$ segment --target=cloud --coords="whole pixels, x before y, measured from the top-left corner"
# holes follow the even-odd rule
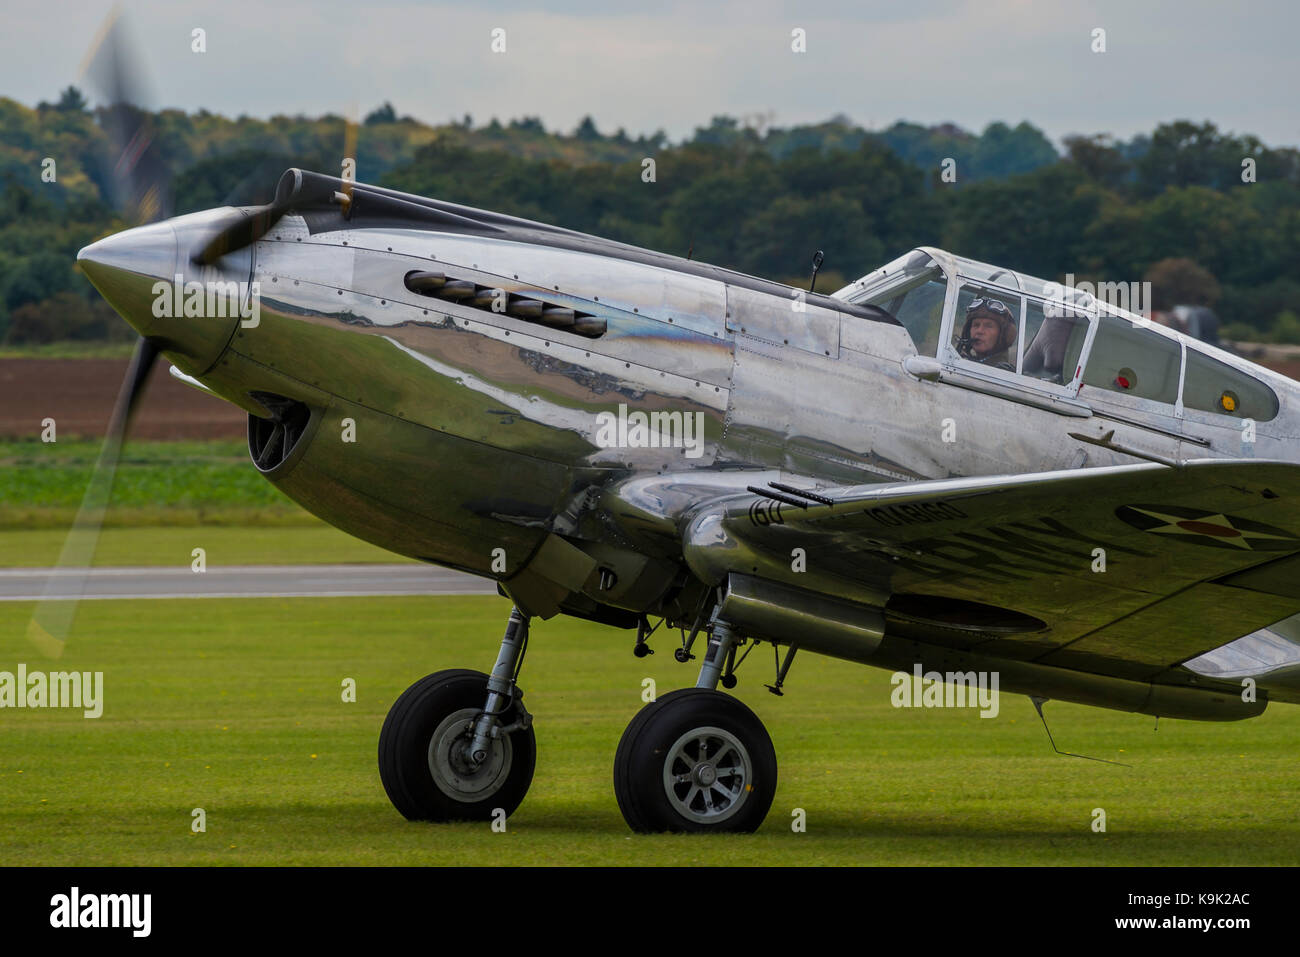
[[[1048,5],[1017,0],[870,3],[830,0],[811,6],[798,2],[618,4],[588,0],[562,1],[543,14],[521,2],[466,5],[329,0],[285,4],[232,0],[219,4],[144,2],[126,5],[130,25],[160,105],[266,117],[280,113],[364,113],[388,99],[398,111],[434,123],[471,113],[478,122],[536,114],[552,129],[570,130],[588,113],[603,131],[622,126],[634,134],[664,128],[676,139],[717,115],[774,111],[778,125],[819,121],[839,112],[874,127],[902,118],[928,123],[950,120],[977,130],[993,120],[1028,120],[1056,138],[1071,132],[1109,132],[1126,137],[1175,118],[1211,119],[1225,129],[1253,132],[1276,145],[1300,142],[1292,101],[1300,72],[1291,49],[1300,13],[1292,4],[1260,0],[1228,7],[1206,1]],[[88,0],[57,2],[9,10],[0,46],[0,92],[30,104],[55,97],[71,81],[108,7]],[[191,54],[188,40],[194,26],[207,30],[208,53]],[[507,53],[493,55],[489,46],[493,27],[506,29]],[[807,30],[808,53],[790,52],[790,30]],[[1107,53],[1090,52],[1091,30],[1107,30]]]

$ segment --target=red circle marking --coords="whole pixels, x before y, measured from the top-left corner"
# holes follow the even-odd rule
[[[1242,533],[1237,529],[1225,526],[1192,520],[1184,520],[1176,523],[1177,527],[1190,532],[1217,537],[1242,537]]]

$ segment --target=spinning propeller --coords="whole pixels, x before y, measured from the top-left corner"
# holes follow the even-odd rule
[[[151,115],[141,108],[143,81],[129,66],[135,62],[121,19],[114,12],[104,26],[83,63],[83,74],[106,108],[102,118],[113,152],[113,187],[128,220],[139,226],[165,219],[171,211],[168,190],[170,178],[156,142]],[[40,651],[50,657],[60,657],[75,615],[77,601],[83,591],[86,571],[93,559],[122,447],[130,423],[159,350],[148,338],[140,337],[113,408],[105,438],[89,484],[52,576],[28,626],[28,635]]]
[[[146,382],[160,352],[163,348],[179,363],[212,344],[208,336],[192,326],[182,336],[176,328],[151,323],[140,290],[149,288],[151,279],[179,272],[196,275],[261,238],[290,210],[331,208],[349,214],[353,199],[351,183],[292,168],[280,178],[273,201],[264,205],[235,207],[171,220],[170,172],[158,146],[151,114],[142,107],[144,83],[134,65],[138,63],[121,20],[114,12],[102,28],[83,64],[84,77],[103,104],[101,119],[113,150],[113,194],[126,218],[135,228],[88,246],[79,256],[86,273],[124,317],[147,333],[140,337],[113,408],[105,439],[88,486],[57,563],[28,625],[28,636],[44,655],[61,656],[95,553],[123,445]],[[274,408],[269,446],[283,447],[300,425]],[[357,123],[349,118],[344,133],[345,156],[354,156]],[[246,192],[247,178],[227,198],[227,205],[239,202],[237,195]]]

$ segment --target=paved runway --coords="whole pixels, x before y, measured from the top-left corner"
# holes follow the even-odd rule
[[[361,564],[353,565],[300,565],[211,567],[199,574],[187,567],[73,568],[22,568],[0,569],[0,601],[32,601],[44,598],[129,599],[268,597],[323,597],[421,595],[472,595],[497,593],[495,582],[430,565],[402,564]],[[46,594],[49,583],[54,589]]]

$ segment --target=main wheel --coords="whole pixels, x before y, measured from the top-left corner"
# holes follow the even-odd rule
[[[670,692],[642,709],[632,720],[621,739],[615,758],[614,779],[617,802],[629,826],[637,832],[752,832],[760,826],[774,799],[777,781],[777,761],[771,740],[759,719],[739,700],[715,690],[691,688]]]
[[[499,807],[508,817],[522,802],[534,773],[536,752],[535,737],[531,727],[492,739],[487,759],[476,767],[466,756],[474,725],[487,700],[487,675],[469,670],[446,670],[429,675],[414,684],[399,697],[390,710],[380,733],[378,751],[381,780],[393,806],[409,820],[488,820]],[[513,724],[521,713],[517,704],[498,718],[502,725]]]

